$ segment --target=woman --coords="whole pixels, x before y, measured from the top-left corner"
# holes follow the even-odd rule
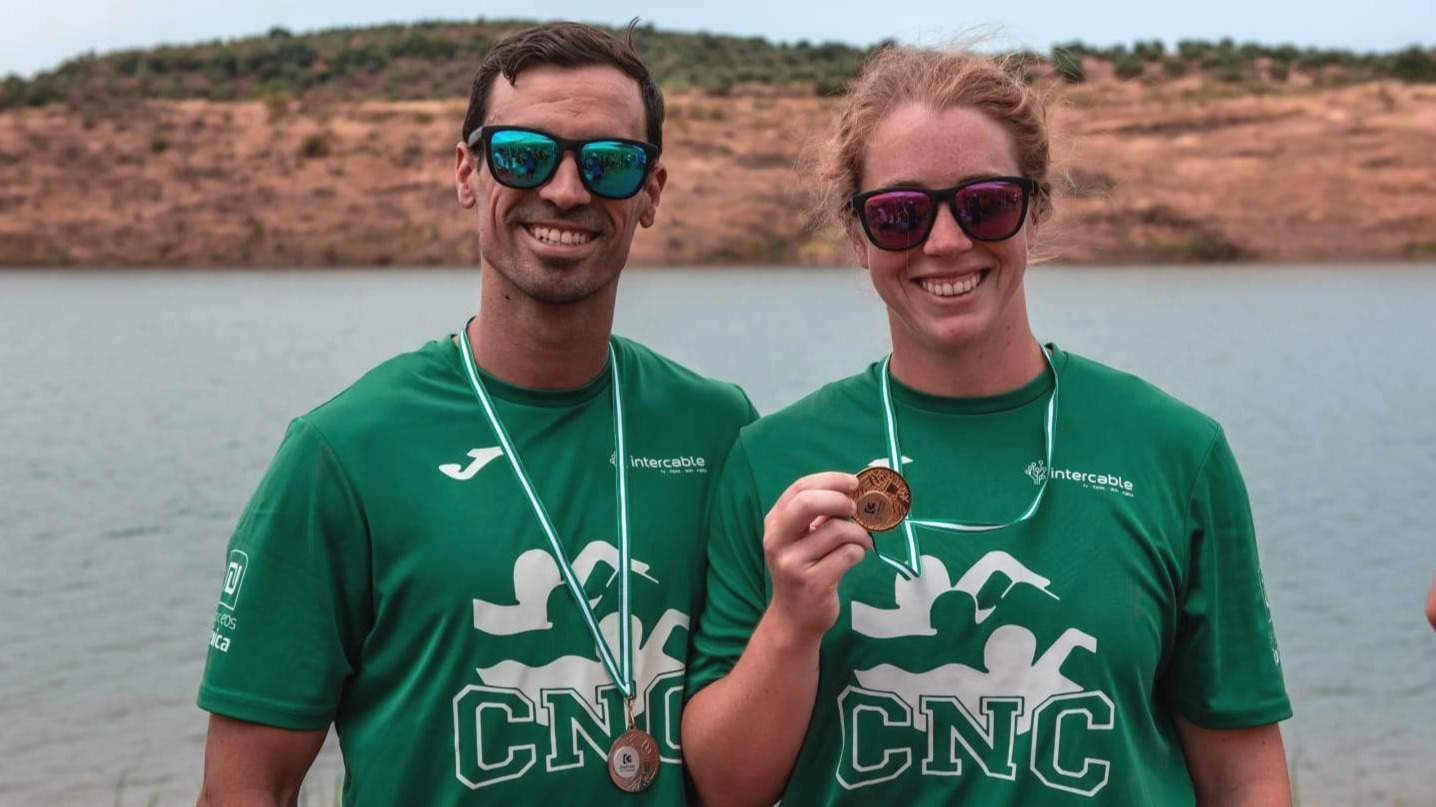
[[[1290,796],[1278,722],[1290,715],[1261,581],[1245,489],[1218,424],[1134,377],[1036,340],[1028,322],[1023,276],[1042,221],[1051,213],[1047,134],[1040,99],[999,64],[971,55],[892,48],[875,55],[848,97],[827,152],[828,214],[836,213],[889,312],[892,357],[745,428],[726,465],[711,510],[707,602],[696,633],[681,740],[700,797],[708,803],[784,804],[1289,804]],[[870,467],[899,469],[906,484],[883,472],[847,473]]]

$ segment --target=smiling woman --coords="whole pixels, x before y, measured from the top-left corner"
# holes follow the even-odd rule
[[[1046,124],[1040,98],[1004,65],[976,55],[893,47],[872,58],[845,101],[827,152],[822,213],[840,225],[887,308],[891,356],[745,428],[725,465],[710,513],[707,601],[695,637],[683,731],[684,751],[700,796],[729,803],[867,804],[884,801],[1028,804],[1278,804],[1290,801],[1278,722],[1290,714],[1261,581],[1245,489],[1220,425],[1140,380],[1036,339],[1028,315],[1024,278],[1041,222],[1051,211]],[[883,466],[910,510],[867,531],[854,521],[860,484],[852,471]]]

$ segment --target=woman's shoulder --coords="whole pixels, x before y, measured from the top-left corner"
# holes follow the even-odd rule
[[[751,423],[744,430],[745,435],[750,433],[756,436],[769,437],[806,432],[833,424],[849,422],[856,418],[876,417],[872,414],[877,400],[877,363],[873,363],[859,373],[827,383],[790,404]]]
[[[1061,407],[1087,420],[1103,421],[1132,430],[1155,430],[1170,438],[1187,438],[1202,444],[1208,442],[1221,428],[1213,417],[1155,384],[1135,374],[1070,351],[1064,351],[1061,372]]]

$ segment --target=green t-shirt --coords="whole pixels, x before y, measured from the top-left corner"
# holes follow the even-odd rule
[[[344,805],[569,803],[670,804],[684,800],[678,733],[690,623],[703,594],[703,532],[708,496],[739,428],[757,415],[738,387],[707,380],[631,341],[615,338],[625,414],[630,521],[636,725],[654,735],[664,764],[651,789],[636,797],[617,790],[607,775],[607,750],[626,728],[625,701],[602,665],[591,633],[561,576],[549,545],[468,381],[458,347],[448,337],[386,362],[333,399],[294,422],[234,533],[198,703],[206,710],[243,720],[304,731],[335,725],[346,766]],[[608,369],[582,388],[560,391],[523,390],[485,375],[485,383],[612,646],[618,628],[619,590],[610,375]]]
[[[1203,727],[1232,728],[1272,723],[1291,716],[1264,594],[1245,488],[1218,424],[1137,378],[1053,348],[1060,385],[1052,466],[1044,462],[1042,428],[1052,381],[1049,373],[1008,394],[978,399],[940,398],[893,384],[903,468],[912,490],[912,518],[953,523],[1006,523],[1024,512],[1044,475],[1050,482],[1037,514],[1019,525],[987,533],[957,533],[920,528],[921,576],[909,582],[871,553],[839,583],[840,617],[821,642],[819,681],[812,717],[783,801],[791,804],[1190,805],[1195,796],[1171,712]],[[763,517],[791,481],[810,473],[888,464],[877,368],[875,364],[743,429],[727,461],[711,506],[707,597],[695,636],[688,683],[690,695],[731,670],[772,595],[761,546]],[[901,528],[876,535],[878,550],[892,558],[906,557]]]

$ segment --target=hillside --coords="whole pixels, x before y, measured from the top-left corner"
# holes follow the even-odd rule
[[[293,35],[283,32],[245,40],[80,58],[27,82],[7,79],[0,102],[0,265],[456,265],[476,260],[471,219],[455,205],[451,178],[453,151],[479,49],[516,23],[431,24]],[[1282,260],[1436,257],[1436,84],[1420,82],[1433,63],[1427,50],[1367,55],[1189,42],[1170,53],[1152,43],[1100,52],[1072,42],[1047,58],[1028,56],[1028,77],[1052,96],[1059,171],[1057,217],[1044,231],[1045,249],[1067,262]],[[844,264],[851,259],[834,234],[810,232],[801,194],[800,153],[829,120],[839,91],[865,53],[852,47],[638,30],[639,45],[665,84],[669,105],[665,158],[671,170],[657,226],[637,237],[633,259],[645,264]]]

